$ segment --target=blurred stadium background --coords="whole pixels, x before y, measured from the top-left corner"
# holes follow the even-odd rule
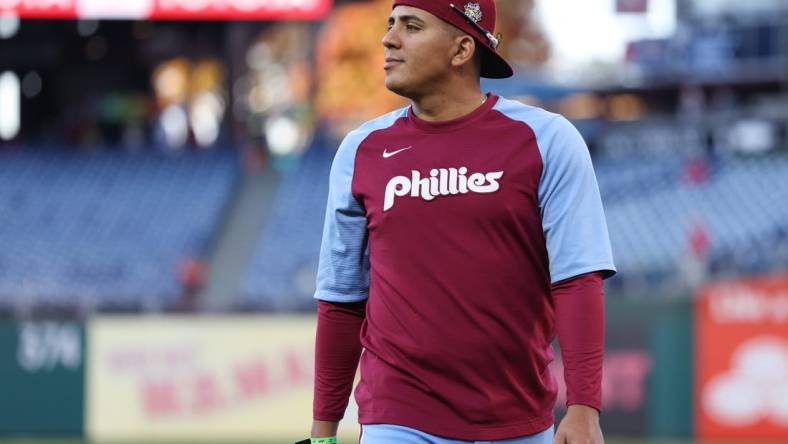
[[[330,163],[341,135],[361,122],[405,103],[384,89],[380,41],[391,1],[293,0],[0,0],[0,441],[20,443],[135,442],[288,442],[309,432],[314,312],[313,292]],[[483,88],[567,115],[583,133],[592,153],[605,206],[619,275],[607,282],[608,327],[603,425],[610,443],[686,443],[720,439],[741,443],[788,442],[788,0],[497,0],[504,53],[518,68],[514,79],[485,82]],[[352,404],[340,430],[353,443],[355,410]]]

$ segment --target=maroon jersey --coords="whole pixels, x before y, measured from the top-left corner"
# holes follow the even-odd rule
[[[491,95],[487,101],[471,114],[451,121],[427,122],[417,118],[408,107],[369,122],[349,134],[340,147],[333,164],[316,293],[318,299],[337,302],[368,301],[360,338],[364,349],[360,363],[361,380],[356,390],[360,422],[404,425],[437,435],[474,440],[492,440],[537,433],[552,425],[557,386],[547,366],[553,358],[551,343],[555,335],[554,308],[550,284],[593,271],[615,273],[601,201],[587,147],[574,127],[561,116]]]

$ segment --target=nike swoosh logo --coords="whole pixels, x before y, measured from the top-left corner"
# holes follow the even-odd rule
[[[412,146],[408,146],[408,147],[397,150],[392,152],[388,152],[387,150],[384,150],[383,154],[383,158],[389,158],[403,151],[408,150],[412,148]]]

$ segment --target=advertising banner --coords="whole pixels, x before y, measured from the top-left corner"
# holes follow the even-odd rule
[[[206,441],[225,442],[234,440],[289,439],[307,434],[311,425],[315,318],[308,316],[230,317],[103,318],[91,321],[88,338],[89,348],[86,433],[93,441],[140,440]],[[346,422],[355,422],[355,415],[348,414]]]
[[[750,443],[757,439],[788,441],[788,276],[715,283],[703,289],[698,298],[696,308],[696,429],[699,438],[743,439]]]
[[[332,0],[126,0],[122,1],[110,0],[0,0],[0,14],[13,14],[23,18],[67,19],[107,19],[196,20],[301,20],[320,19],[328,13],[332,5]]]
[[[31,321],[11,322],[0,323],[0,353],[4,357],[0,363],[0,434],[26,434],[81,435],[83,426],[84,350],[84,338],[82,325],[74,322],[44,321]]]

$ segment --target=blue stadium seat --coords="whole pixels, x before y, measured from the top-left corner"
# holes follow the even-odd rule
[[[61,306],[84,305],[104,309],[150,306],[165,308],[173,306],[182,292],[177,276],[177,264],[185,257],[200,257],[213,234],[238,172],[236,153],[230,150],[187,152],[177,156],[154,152],[128,153],[113,151],[81,152],[37,149],[0,151],[0,221],[0,306],[27,304],[35,306]]]

